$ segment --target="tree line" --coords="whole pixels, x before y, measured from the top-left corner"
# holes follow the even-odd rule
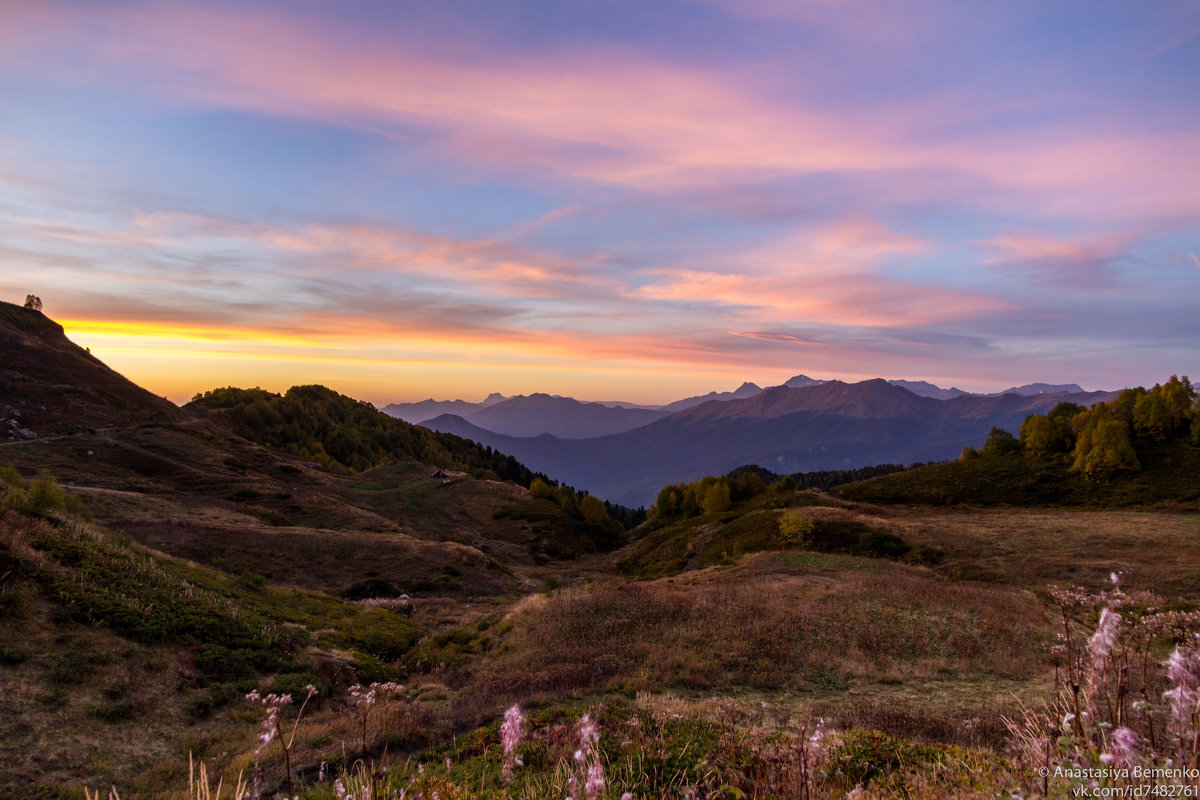
[[[1115,399],[1085,408],[1075,403],[1063,402],[1047,413],[1027,416],[1016,436],[999,428],[993,428],[980,451],[967,447],[963,449],[960,460],[986,455],[1002,455],[1023,452],[1036,457],[1069,460],[1071,470],[1089,477],[1097,477],[1142,469],[1137,448],[1175,442],[1200,446],[1200,407],[1196,391],[1187,376],[1172,378],[1148,390],[1143,387],[1124,389]]]

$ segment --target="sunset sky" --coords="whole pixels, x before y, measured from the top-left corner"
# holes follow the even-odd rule
[[[1028,381],[1076,382],[1090,389],[1157,383],[1173,373],[1200,373],[1200,2],[941,2],[725,0],[682,2],[210,2],[202,4],[2,1],[0,21],[0,298],[18,303],[35,293],[74,340],[138,383],[177,402],[212,387],[321,383],[374,403],[542,391],[598,400],[667,401],[751,380],[767,386],[799,373],[822,378],[911,378],[985,392]]]

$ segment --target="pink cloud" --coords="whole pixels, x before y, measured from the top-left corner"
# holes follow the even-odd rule
[[[983,262],[1004,272],[1030,276],[1035,283],[1076,292],[1127,292],[1129,288],[1113,283],[1118,276],[1118,263],[1126,254],[1137,237],[1132,233],[1093,235],[1071,238],[1061,238],[1030,231],[1012,231],[978,242],[997,254]]]
[[[208,216],[171,213],[138,214],[135,226],[160,241],[231,238],[306,257],[304,263],[289,266],[298,277],[309,271],[308,264],[315,275],[325,275],[330,265],[370,272],[422,276],[442,285],[460,285],[482,295],[555,298],[581,291],[582,286],[595,294],[612,282],[600,271],[585,269],[579,257],[569,258],[550,251],[526,247],[515,241],[524,233],[521,229],[502,239],[466,239],[405,229],[353,224],[309,224],[292,228],[262,223],[242,223]],[[571,213],[566,209],[540,217],[525,227],[545,225]]]
[[[929,251],[928,241],[891,231],[871,219],[856,217],[786,237],[734,257],[730,264],[706,267],[651,267],[636,272],[638,278],[652,281],[638,286],[601,268],[606,255],[570,256],[523,246],[508,239],[459,239],[409,230],[356,225],[308,225],[290,229],[259,223],[245,224],[192,215],[157,214],[138,217],[138,229],[163,240],[197,237],[238,238],[275,250],[301,255],[301,263],[288,262],[292,275],[320,277],[336,264],[343,275],[349,270],[382,275],[403,274],[419,278],[430,291],[445,292],[456,288],[480,302],[510,298],[552,302],[538,313],[544,325],[558,324],[565,330],[583,331],[592,325],[607,331],[635,324],[662,331],[671,323],[662,316],[683,315],[689,328],[802,321],[851,326],[908,326],[962,320],[1012,309],[1008,305],[982,295],[944,287],[931,287],[890,278],[883,266],[892,258],[918,256]],[[697,305],[706,307],[704,323],[695,313]]]
[[[398,42],[293,15],[167,8],[74,13],[57,28],[42,22],[26,24],[26,50],[71,40],[76,80],[111,80],[110,68],[124,71],[141,86],[154,86],[169,102],[191,101],[352,126],[456,159],[504,170],[532,170],[653,191],[693,190],[767,177],[833,172],[870,173],[886,194],[899,184],[911,197],[948,190],[980,196],[989,185],[1024,192],[1024,202],[1059,212],[1098,208],[1118,213],[1193,214],[1200,210],[1200,132],[1129,135],[1088,126],[1001,136],[974,125],[981,104],[960,95],[909,99],[901,106],[844,108],[803,96],[780,104],[752,69],[705,70],[622,49],[596,48],[518,57],[460,45],[452,52],[438,52],[422,41]],[[888,32],[909,43],[923,34],[910,15],[848,14],[839,2],[803,10],[823,25],[851,26],[847,36],[868,52],[871,38]],[[976,185],[958,186],[944,179],[913,184],[913,171],[970,175]],[[945,134],[961,124],[984,132]],[[779,3],[765,2],[761,13],[780,13]]]
[[[787,333],[767,331],[730,331],[731,335],[774,343],[810,347],[824,347],[825,343]]]
[[[995,263],[1003,261],[1052,261],[1068,263],[1089,263],[1108,260],[1119,256],[1125,252],[1134,237],[1130,234],[1091,236],[1073,239],[1063,239],[1036,232],[1007,232],[980,242],[998,252],[1001,256],[987,263]]]
[[[893,233],[870,219],[852,218],[824,228],[793,235],[740,255],[726,268],[664,268],[653,273],[659,279],[638,289],[642,297],[682,303],[701,303],[724,308],[734,319],[762,324],[800,321],[848,326],[912,326],[968,319],[1012,309],[1009,305],[983,295],[946,287],[931,287],[890,278],[884,266],[890,258],[920,255],[929,250],[929,243],[915,237]]]

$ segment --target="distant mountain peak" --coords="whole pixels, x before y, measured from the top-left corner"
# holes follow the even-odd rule
[[[788,388],[805,388],[822,384],[826,381],[812,378],[803,374],[797,374],[782,384]]]
[[[954,387],[947,390],[927,381],[888,380],[891,385],[906,389],[916,395],[933,399],[946,400],[969,394]]]
[[[1066,393],[1081,393],[1085,391],[1077,384],[1052,384],[1040,383],[1031,383],[1020,386],[1011,387],[994,395],[1013,394],[1024,396],[1065,392]]]

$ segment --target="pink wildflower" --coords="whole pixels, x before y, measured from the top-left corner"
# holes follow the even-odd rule
[[[594,746],[598,743],[599,735],[598,728],[595,722],[591,720],[590,716],[585,714],[580,721],[580,737],[581,749],[586,757],[591,756]]]
[[[595,800],[604,784],[603,768],[599,759],[600,755],[598,751],[599,733],[598,727],[588,714],[581,718],[579,725],[580,747],[573,753],[578,772],[569,778],[568,787],[571,797],[575,798],[582,782],[583,796],[587,800]]]
[[[279,695],[272,693],[262,697],[256,690],[246,695],[246,699],[251,702],[264,704],[267,708],[267,712],[260,726],[259,743],[255,753],[256,761],[260,759],[263,752],[272,741],[281,734],[279,716],[282,708],[292,703],[292,697],[288,694]]]
[[[521,730],[523,719],[519,705],[515,704],[506,711],[504,721],[501,726],[501,739],[504,752],[504,762],[502,770],[502,777],[506,784],[512,780],[512,770],[514,765],[520,765],[520,758],[515,754],[521,740]]]
[[[1111,651],[1120,628],[1121,618],[1119,614],[1112,611],[1108,608],[1104,608],[1101,613],[1097,628],[1095,632],[1089,641],[1089,648],[1092,654],[1094,664],[1098,664],[1104,660]]]
[[[824,718],[819,718],[818,723],[809,739],[809,744],[810,750],[814,753],[819,752],[821,746],[821,742],[824,737]]]
[[[1168,677],[1176,684],[1174,688],[1165,692],[1163,696],[1170,706],[1173,728],[1181,737],[1190,738],[1195,735],[1195,724],[1200,715],[1200,651],[1192,648],[1185,650],[1176,647],[1166,663]]]
[[[1139,742],[1139,736],[1128,727],[1122,726],[1114,729],[1109,742],[1109,752],[1102,755],[1110,755],[1112,760],[1119,764],[1127,764],[1132,762],[1134,754]]]
[[[595,762],[588,767],[587,778],[585,785],[585,795],[589,800],[593,800],[597,797],[605,782],[603,774],[603,769],[599,763]]]

